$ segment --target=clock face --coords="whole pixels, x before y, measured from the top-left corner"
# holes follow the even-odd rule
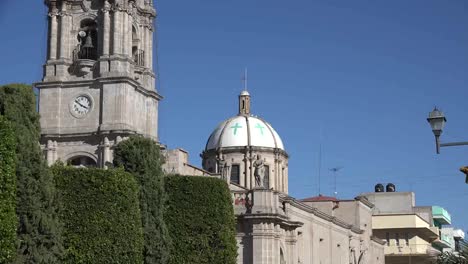
[[[90,112],[92,105],[91,99],[88,96],[82,95],[78,96],[73,100],[71,107],[74,114],[79,117],[83,117]]]

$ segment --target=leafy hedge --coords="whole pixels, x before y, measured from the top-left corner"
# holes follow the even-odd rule
[[[170,240],[163,217],[163,212],[165,197],[163,186],[163,172],[161,168],[162,160],[157,143],[150,139],[137,136],[133,136],[117,145],[114,151],[114,165],[118,167],[122,167],[133,175],[139,184],[140,188],[140,207],[142,218],[142,224],[144,232],[144,262],[147,264],[154,264],[167,263],[169,255],[169,248]]]
[[[15,172],[16,168],[15,161],[15,154],[16,144],[14,134],[9,123],[0,115],[0,263],[8,263],[12,261],[16,254],[16,232],[18,221],[16,214],[16,176]]]
[[[237,249],[235,237],[235,218],[229,190],[227,184],[219,179],[204,177],[182,176],[167,176],[165,179],[165,188],[168,195],[168,199],[164,216],[165,221],[168,226],[172,241],[172,246],[169,264],[190,264],[195,263],[200,264],[204,263],[215,264],[236,264]]]
[[[54,166],[55,180],[61,202],[60,217],[64,225],[64,242],[66,253],[63,263],[142,263],[143,238],[138,199],[138,186],[133,176],[121,170],[81,169],[58,166]]]
[[[55,190],[52,177],[43,157],[39,144],[40,134],[39,115],[36,110],[36,99],[31,86],[20,84],[0,85],[0,112],[11,124],[15,134],[16,146],[16,162],[17,200],[16,214],[20,222],[17,231],[18,241],[16,263],[59,263],[63,252],[62,247],[60,224],[57,217],[56,210]]]

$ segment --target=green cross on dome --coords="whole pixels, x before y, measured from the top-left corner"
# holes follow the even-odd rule
[[[260,129],[261,134],[263,135],[264,134],[263,131],[264,128],[266,128],[260,125],[262,124],[258,123],[256,123],[258,124],[254,127]]]
[[[243,127],[238,124],[240,123],[237,123],[233,126],[229,128],[235,129],[233,131],[234,136],[235,135],[237,134],[237,130],[238,128],[242,128]]]

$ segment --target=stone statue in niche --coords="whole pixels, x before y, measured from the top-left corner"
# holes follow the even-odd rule
[[[220,175],[223,180],[227,180],[228,171],[229,167],[227,164],[227,163],[223,157],[222,156],[218,158],[218,166]]]
[[[256,187],[260,188],[264,188],[264,184],[265,168],[264,162],[262,159],[260,154],[258,154],[255,161],[254,161],[253,165],[255,169],[254,170],[254,175],[256,183]]]

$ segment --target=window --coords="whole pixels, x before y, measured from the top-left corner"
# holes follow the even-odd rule
[[[237,164],[235,164],[231,166],[230,182],[238,184],[240,183],[240,166]]]
[[[266,165],[264,167],[265,172],[264,177],[264,181],[263,186],[268,189],[269,187],[270,189],[269,180],[269,171],[270,173],[269,167],[270,166]]]
[[[409,246],[409,233],[406,233],[405,236],[405,240],[406,246]]]
[[[395,233],[395,238],[397,247],[398,246],[400,246],[399,239],[399,234],[397,233]]]

